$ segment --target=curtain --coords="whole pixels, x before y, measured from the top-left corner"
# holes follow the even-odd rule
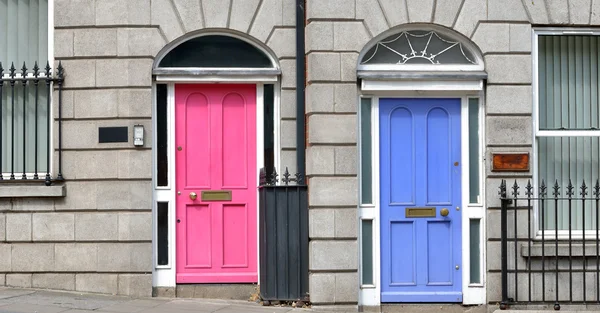
[[[6,81],[2,89],[0,129],[2,131],[1,140],[0,164],[3,174],[14,172],[19,179],[23,172],[33,173],[36,167],[35,159],[37,155],[37,170],[41,173],[45,172],[48,153],[47,136],[47,118],[48,114],[47,101],[47,90],[45,82],[40,82],[36,106],[36,88],[32,82],[27,83],[23,92],[23,84],[20,80],[15,85],[13,98],[13,89]],[[48,60],[48,0],[0,0],[0,60],[4,69],[4,76],[8,76],[10,67],[13,63],[19,75],[24,62],[30,73],[36,61],[42,72]]]
[[[539,36],[539,69],[539,131],[550,130],[571,131],[598,130],[600,117],[598,109],[599,101],[598,86],[599,88],[600,42],[596,36]],[[560,188],[560,197],[566,197],[567,187],[570,180],[574,186],[574,197],[581,197],[580,188],[584,181],[588,188],[586,197],[593,197],[593,189],[596,179],[600,178],[599,171],[600,139],[594,136],[577,136],[572,132],[564,136],[544,137],[537,137],[539,168],[538,186],[543,179],[548,187],[548,197],[554,197],[552,188],[557,181]],[[582,201],[572,203],[571,209],[572,229],[576,230],[587,229],[595,229],[595,211],[592,207],[593,202],[587,200],[584,211]],[[548,229],[555,229],[556,214],[553,201],[546,201],[543,228]],[[558,214],[558,230],[568,230],[569,210],[567,201],[559,201]],[[583,225],[584,214],[586,221]]]

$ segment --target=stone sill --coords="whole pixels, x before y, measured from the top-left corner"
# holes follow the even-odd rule
[[[521,244],[521,255],[526,258],[528,257],[537,258],[542,258],[542,243],[533,243],[531,246],[531,256],[529,251],[527,244]],[[544,244],[544,257],[556,257],[556,252],[554,240],[550,241]],[[571,246],[571,255],[574,257],[583,257],[583,244],[580,242],[574,242]],[[558,243],[558,257],[569,257],[569,247],[568,243]],[[587,243],[585,246],[586,257],[595,257],[596,253],[596,242],[592,243]]]
[[[64,185],[57,185],[45,186],[42,181],[41,185],[23,184],[10,184],[4,185],[0,184],[0,198],[43,198],[66,197],[66,189]]]

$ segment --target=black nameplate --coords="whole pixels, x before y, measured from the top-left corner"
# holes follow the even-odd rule
[[[99,127],[99,143],[109,143],[128,142],[128,127]]]

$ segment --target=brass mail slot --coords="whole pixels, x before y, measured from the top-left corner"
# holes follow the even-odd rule
[[[229,190],[219,190],[217,191],[202,191],[201,194],[201,200],[204,201],[231,201],[232,199],[232,192]]]
[[[418,207],[414,208],[406,208],[406,217],[409,218],[415,218],[432,217],[436,217],[436,207]]]

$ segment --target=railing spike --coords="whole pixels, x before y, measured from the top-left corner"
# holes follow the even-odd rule
[[[285,185],[289,185],[291,173],[290,175],[289,171],[287,166],[286,169],[283,175],[283,177],[282,181]]]
[[[559,185],[557,180],[555,180],[555,183],[553,189],[554,189],[553,194],[556,197],[554,198],[558,198],[560,195],[559,189],[560,189]]]
[[[278,181],[277,177],[279,176],[275,167],[274,167],[272,172],[269,178],[268,184],[271,185],[276,185]]]
[[[600,199],[600,179],[597,179],[596,182],[594,189],[594,194],[596,197],[596,199]]]
[[[46,77],[50,77],[51,73],[51,68],[48,60],[45,68],[45,73]]]
[[[23,65],[21,69],[23,77],[24,78],[26,77],[26,73],[27,69],[26,64],[27,63],[23,62]]]
[[[59,80],[62,80],[64,75],[64,69],[62,65],[62,61],[59,61],[58,67],[57,68],[58,72],[57,75]]]
[[[4,77],[3,76],[3,73],[4,69],[2,65],[2,62],[0,62],[0,78]]]
[[[39,74],[39,71],[40,69],[38,65],[37,60],[34,64],[33,70],[33,74],[35,78],[38,78]]]
[[[580,188],[581,190],[580,195],[581,195],[584,200],[585,198],[588,193],[587,191],[588,187],[587,188],[586,184],[584,179]]]
[[[499,194],[502,199],[506,198],[506,182],[503,178],[501,181],[500,187]]]
[[[13,80],[15,78],[16,74],[16,69],[14,65],[14,61],[13,63],[12,61],[11,66],[9,70],[10,72],[10,76]]]
[[[540,187],[539,186],[540,190],[539,192],[540,198],[545,198],[547,194],[547,187],[544,180],[542,180]]]
[[[571,179],[569,179],[569,183],[567,187],[567,191],[566,194],[570,200],[574,194],[574,187],[572,183]]]
[[[528,198],[531,198],[532,194],[532,192],[533,188],[531,184],[531,180],[528,180],[528,182],[526,188],[526,196],[527,194]]]
[[[516,198],[518,197],[519,193],[519,191],[517,191],[521,188],[518,185],[516,178],[512,187],[513,191],[512,192],[513,197]]]

